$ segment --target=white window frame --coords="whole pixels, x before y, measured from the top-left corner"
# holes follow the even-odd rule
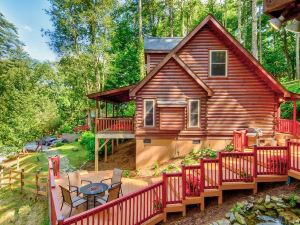
[[[155,106],[155,100],[153,99],[144,99],[143,110],[144,126],[145,127],[155,127],[155,117],[156,113]],[[153,104],[153,124],[151,125],[146,125],[146,102],[152,102]]]
[[[220,78],[227,77],[228,73],[228,51],[226,50],[210,50],[209,53],[209,77],[218,78],[218,77]],[[212,75],[212,53],[215,52],[225,52],[225,75]],[[219,63],[215,63],[213,64],[217,64]],[[224,63],[220,63],[218,64],[222,64]]]
[[[188,101],[188,127],[191,128],[199,128],[200,126],[200,117],[201,119],[200,114],[201,108],[200,104],[200,100],[198,99],[191,99],[189,100]],[[198,104],[198,122],[196,126],[191,125],[191,103],[193,102],[197,102]]]

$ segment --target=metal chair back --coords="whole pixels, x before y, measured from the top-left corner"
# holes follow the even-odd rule
[[[113,172],[112,181],[111,179],[111,184],[115,184],[120,183],[122,178],[123,170],[116,168],[114,168]]]
[[[61,186],[60,186],[62,194],[63,199],[63,203],[64,202],[70,205],[71,207],[72,205],[72,199],[71,194],[69,190]]]
[[[113,201],[114,200],[118,198],[119,198],[119,194],[121,189],[121,182],[113,184],[112,184],[110,189],[108,191],[108,195],[107,202]]]

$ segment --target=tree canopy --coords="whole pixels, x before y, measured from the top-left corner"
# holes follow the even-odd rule
[[[143,37],[147,36],[162,37],[182,37],[188,34],[209,13],[213,14],[244,47],[257,56],[258,60],[277,78],[283,81],[289,81],[295,79],[296,69],[296,35],[285,30],[274,31],[269,25],[267,16],[262,13],[262,0],[245,1],[239,0],[226,0],[222,1],[208,0],[101,0],[48,0],[50,7],[44,10],[50,17],[54,29],[41,31],[51,48],[60,58],[55,62],[41,62],[31,59],[23,49],[23,45],[19,38],[16,27],[0,13],[0,139],[3,145],[22,146],[25,142],[38,138],[47,133],[69,131],[76,125],[84,123],[85,114],[95,107],[93,102],[88,100],[86,95],[92,92],[105,90],[128,85],[136,84],[144,75]],[[291,91],[300,91],[298,86]]]

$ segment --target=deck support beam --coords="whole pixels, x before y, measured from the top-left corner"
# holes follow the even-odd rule
[[[107,144],[109,139],[105,139],[104,147],[105,149],[105,156],[104,161],[107,162],[107,146],[108,148]]]
[[[99,169],[99,153],[98,155],[99,151],[99,139],[97,138],[95,138],[95,171],[98,171]]]

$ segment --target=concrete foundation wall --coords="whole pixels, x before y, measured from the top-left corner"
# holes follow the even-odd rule
[[[166,162],[170,159],[186,155],[194,149],[198,150],[202,148],[210,148],[214,150],[219,150],[224,149],[225,146],[231,142],[231,140],[212,140],[208,139],[204,140],[200,140],[201,143],[193,144],[193,140],[185,140],[163,139],[147,139],[152,141],[149,143],[144,143],[144,139],[136,139],[136,168],[140,168],[151,167],[155,163],[161,163]]]

